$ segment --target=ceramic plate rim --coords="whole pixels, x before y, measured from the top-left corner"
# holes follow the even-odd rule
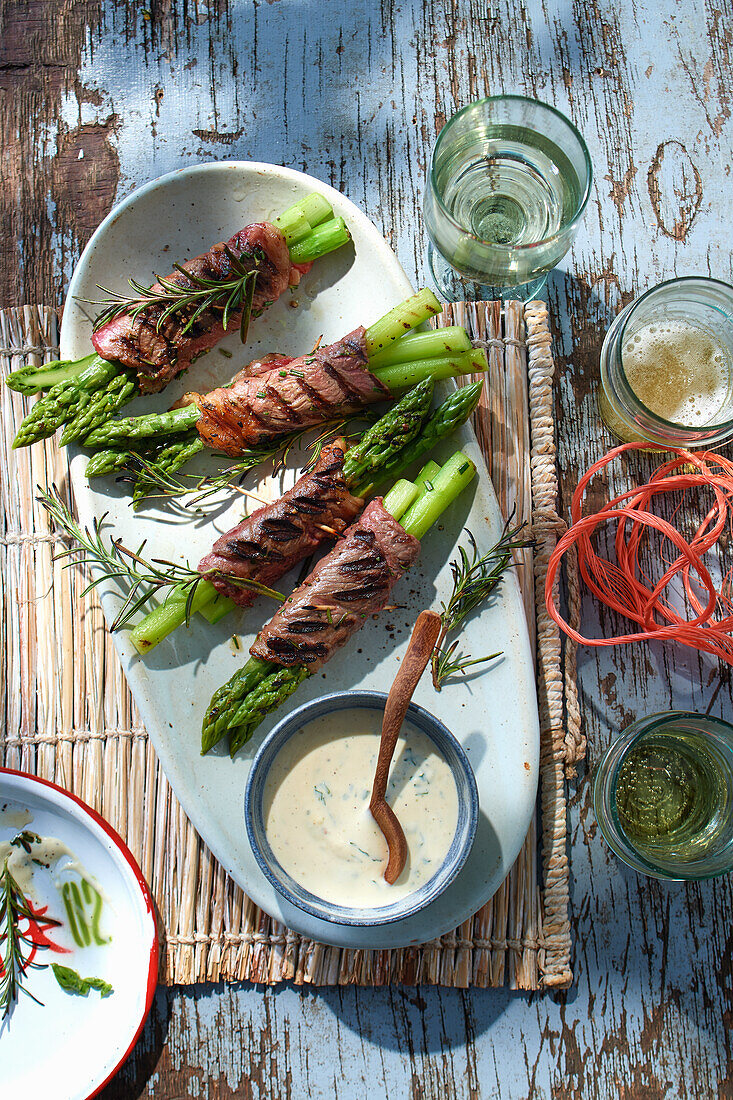
[[[389,272],[391,280],[407,295],[414,290],[389,244],[369,219],[345,196],[327,184],[307,174],[282,166],[250,161],[219,161],[199,163],[168,173],[137,188],[113,208],[92,236],[75,269],[69,286],[68,297],[74,295],[85,274],[86,264],[107,227],[115,223],[132,204],[175,181],[212,172],[239,172],[270,176],[323,194],[336,205],[348,210],[347,218],[360,227],[373,251],[371,258]],[[196,784],[184,778],[172,747],[165,735],[162,718],[142,690],[136,702],[176,797],[204,842],[224,868],[258,906],[280,922],[290,919],[272,911],[272,904],[264,900],[259,881],[246,882],[233,866],[227,852],[226,841],[211,828],[205,801],[198,795]],[[516,828],[502,853],[507,855],[508,867],[482,902],[467,901],[455,910],[443,931],[456,926],[471,915],[495,893],[521,849],[533,816],[537,796],[539,739],[539,725],[533,666],[526,621],[523,614],[513,655],[523,674],[523,682],[531,686],[532,743],[528,751],[533,757],[531,791],[525,788],[517,792],[517,804],[522,812],[523,829]],[[360,927],[332,926],[302,913],[303,921],[289,921],[303,935],[319,941],[347,947],[376,946],[359,938]],[[73,463],[71,476],[77,504],[86,508],[87,514],[96,514],[92,489],[81,474],[78,463]],[[466,429],[478,454],[479,475],[492,509],[501,517],[496,495],[472,428]],[[401,922],[372,926],[368,931],[383,930],[389,937],[384,946],[394,946],[423,941],[419,936],[406,938]],[[61,356],[69,354],[65,346],[76,338],[76,331],[66,311],[61,330]],[[115,633],[112,639],[125,666],[135,652],[122,633]],[[114,591],[101,591],[101,601],[108,623],[114,616],[118,601]],[[523,607],[516,577],[512,575],[505,580],[514,606]],[[338,934],[345,928],[356,935],[344,937]],[[419,920],[420,912],[405,922]],[[147,675],[152,678],[155,670],[148,670]],[[269,890],[274,890],[261,875]],[[249,847],[244,829],[244,843]]]
[[[60,803],[86,830],[95,836],[95,829],[101,831],[107,839],[111,840],[115,850],[134,879],[138,894],[142,897],[143,907],[140,911],[144,924],[149,922],[152,935],[150,947],[145,999],[142,1017],[136,1025],[124,1052],[115,1065],[102,1080],[93,1084],[92,1091],[87,1094],[86,1100],[93,1100],[120,1070],[130,1055],[142,1031],[150,1011],[157,987],[160,950],[153,897],[136,859],[123,839],[101,815],[75,794],[47,779],[0,765],[0,782],[3,776],[9,776],[21,781],[20,788],[26,783],[32,788],[37,785],[44,789],[43,798],[56,808]],[[52,798],[47,792],[53,792]]]

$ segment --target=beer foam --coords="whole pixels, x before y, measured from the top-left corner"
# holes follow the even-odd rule
[[[622,350],[622,365],[629,386],[640,401],[653,413],[667,420],[685,427],[702,427],[730,415],[729,410],[721,417],[721,410],[730,403],[732,367],[729,351],[706,330],[688,321],[679,319],[667,319],[642,326],[626,338]]]

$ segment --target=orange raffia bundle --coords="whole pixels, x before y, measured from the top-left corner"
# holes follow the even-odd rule
[[[583,516],[583,500],[590,480],[624,452],[648,448],[645,443],[628,443],[618,446],[592,465],[579,483],[572,499],[570,528],[559,541],[549,561],[545,591],[548,613],[566,634],[579,643],[597,647],[647,640],[675,640],[685,645],[717,656],[733,665],[733,605],[728,595],[728,574],[717,590],[702,557],[715,545],[726,527],[733,531],[733,461],[710,451],[694,452],[669,448],[676,457],[658,467],[646,484],[623,493],[593,513]],[[639,625],[636,632],[605,638],[587,638],[571,627],[556,608],[553,590],[562,558],[574,545],[577,549],[580,572],[586,585],[603,604]],[[651,511],[657,497],[692,489],[711,493],[708,509],[691,540],[687,541],[673,524]],[[639,563],[639,548],[643,536],[650,528],[672,544],[677,554],[657,583],[645,575]],[[605,523],[616,523],[615,563],[597,556],[590,538]],[[694,618],[683,618],[666,596],[669,584],[679,575]]]

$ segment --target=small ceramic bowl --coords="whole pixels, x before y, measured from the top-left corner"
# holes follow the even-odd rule
[[[450,766],[458,790],[458,821],[452,843],[442,863],[433,876],[417,890],[389,905],[372,908],[355,908],[340,906],[320,898],[296,882],[281,866],[270,848],[265,828],[264,811],[265,784],[272,763],[289,738],[299,732],[306,723],[335,711],[360,708],[384,711],[387,695],[372,691],[344,691],[327,695],[303,705],[280,722],[264,742],[254,758],[245,793],[245,817],[248,836],[259,867],[276,890],[293,905],[323,920],[342,925],[373,926],[399,921],[424,908],[444,891],[456,877],[469,855],[475,836],[478,818],[478,795],[475,777],[465,752],[454,736],[438,719],[416,704],[410,704],[406,718],[435,744],[437,750]]]

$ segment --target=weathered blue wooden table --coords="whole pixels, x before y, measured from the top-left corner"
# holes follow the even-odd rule
[[[489,6],[479,0],[320,0],[40,0],[3,0],[0,74],[3,163],[2,305],[41,300],[59,303],[80,248],[113,203],[143,181],[196,161],[235,158],[278,162],[311,172],[346,192],[385,230],[410,277],[425,278],[420,207],[429,148],[442,121],[471,98],[511,90],[548,100],[570,114],[588,140],[597,176],[593,196],[575,248],[549,282],[549,301],[557,329],[559,437],[565,504],[582,468],[606,448],[593,397],[601,336],[619,307],[641,289],[670,276],[700,273],[731,280],[731,64],[733,13],[729,0],[498,2]],[[572,794],[571,832],[576,985],[558,997],[422,988],[296,990],[211,986],[160,990],[146,1030],[129,1062],[103,1095],[111,1098],[347,1097],[636,1097],[733,1096],[730,1030],[733,1013],[731,882],[671,887],[639,878],[609,858],[590,811],[587,781],[581,773]],[[700,688],[692,658],[669,647],[580,653],[580,677],[591,763],[613,732],[640,714],[682,706],[732,717],[730,670]],[[588,631],[598,629],[593,606],[586,603]]]

